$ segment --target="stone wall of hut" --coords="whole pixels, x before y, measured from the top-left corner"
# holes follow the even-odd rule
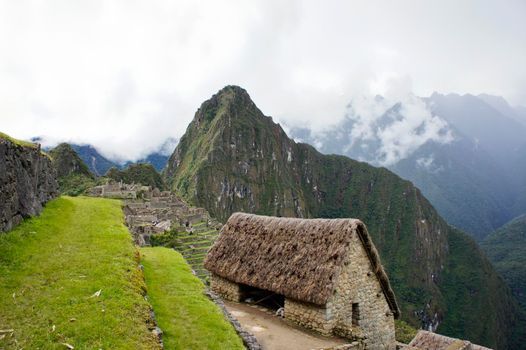
[[[335,293],[328,302],[327,307],[329,313],[335,321],[334,333],[348,338],[365,336],[368,349],[396,350],[394,316],[390,309],[378,279],[372,268],[370,261],[357,233],[353,231],[352,238],[345,265],[337,279]]]
[[[303,327],[309,329],[311,329],[325,335],[330,335],[334,326],[334,320],[330,316],[327,309],[313,304],[302,302],[287,298],[285,298],[284,313],[285,319],[290,320]]]
[[[232,282],[217,275],[213,274],[210,277],[210,287],[212,291],[219,295],[222,299],[237,302],[241,301],[241,289],[239,284]]]

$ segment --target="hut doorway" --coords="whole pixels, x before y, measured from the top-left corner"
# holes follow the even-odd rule
[[[254,304],[259,305],[271,310],[276,311],[284,307],[285,296],[279,294],[250,286],[241,284],[240,286],[241,296],[241,300],[249,304]]]

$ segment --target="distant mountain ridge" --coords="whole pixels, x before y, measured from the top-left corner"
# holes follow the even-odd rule
[[[427,105],[427,112],[441,119],[451,136],[451,141],[441,142],[431,139],[387,167],[402,177],[415,183],[448,222],[466,231],[479,240],[508,221],[526,210],[526,127],[520,120],[526,121],[522,116],[520,108],[512,108],[503,98],[487,95],[480,96],[451,94],[445,95],[435,93],[428,98],[419,99]],[[340,154],[363,160],[375,165],[379,165],[376,153],[379,146],[378,141],[353,137],[358,116],[345,116],[342,122],[322,133],[315,133],[307,128],[291,128],[291,134],[296,138],[315,145],[324,154]],[[375,132],[385,132],[398,126],[405,117],[399,104],[395,104],[379,119],[379,123],[372,126]]]
[[[376,167],[341,156],[321,154],[309,145],[295,142],[286,135],[282,128],[259,110],[245,90],[235,86],[227,86],[201,105],[169,160],[163,174],[167,183],[180,195],[193,204],[205,207],[214,216],[224,221],[232,212],[241,211],[267,215],[298,217],[355,217],[365,221],[379,251],[401,306],[404,319],[434,329],[438,326],[438,332],[498,348],[521,348],[524,330],[519,323],[521,314],[509,289],[495,271],[474,241],[461,232],[447,225],[417,188],[386,169]]]
[[[108,170],[113,167],[119,167],[119,165],[114,162],[109,160],[100,154],[94,147],[90,145],[86,145],[70,144],[70,145],[89,168],[91,172],[98,176],[104,176]]]
[[[78,153],[80,157],[88,166],[93,173],[98,176],[104,176],[110,168],[114,167],[122,170],[133,164],[144,163],[151,164],[160,173],[165,167],[169,157],[166,150],[162,149],[167,145],[172,145],[177,142],[173,138],[165,141],[161,147],[161,151],[151,153],[144,158],[134,161],[128,161],[124,163],[118,163],[107,158],[101,155],[97,149],[91,145],[85,145],[71,144],[71,147]]]

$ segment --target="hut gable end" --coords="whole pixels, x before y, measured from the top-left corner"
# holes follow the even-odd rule
[[[400,313],[393,292],[365,226],[361,221],[354,219],[302,219],[269,217],[235,212],[229,219],[222,229],[219,237],[205,259],[205,267],[213,273],[233,282],[271,291],[299,301],[320,305],[325,305],[333,293],[341,270],[348,259],[348,252],[353,232],[357,232],[371,262],[372,267],[379,279],[391,309],[396,316]]]

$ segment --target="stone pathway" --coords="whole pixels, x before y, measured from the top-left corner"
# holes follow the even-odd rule
[[[275,316],[268,310],[247,304],[224,301],[225,307],[239,322],[245,329],[254,335],[264,350],[300,350],[326,348],[336,347],[347,343],[344,339],[333,337],[325,337],[307,331],[301,328],[295,326],[279,317]]]

